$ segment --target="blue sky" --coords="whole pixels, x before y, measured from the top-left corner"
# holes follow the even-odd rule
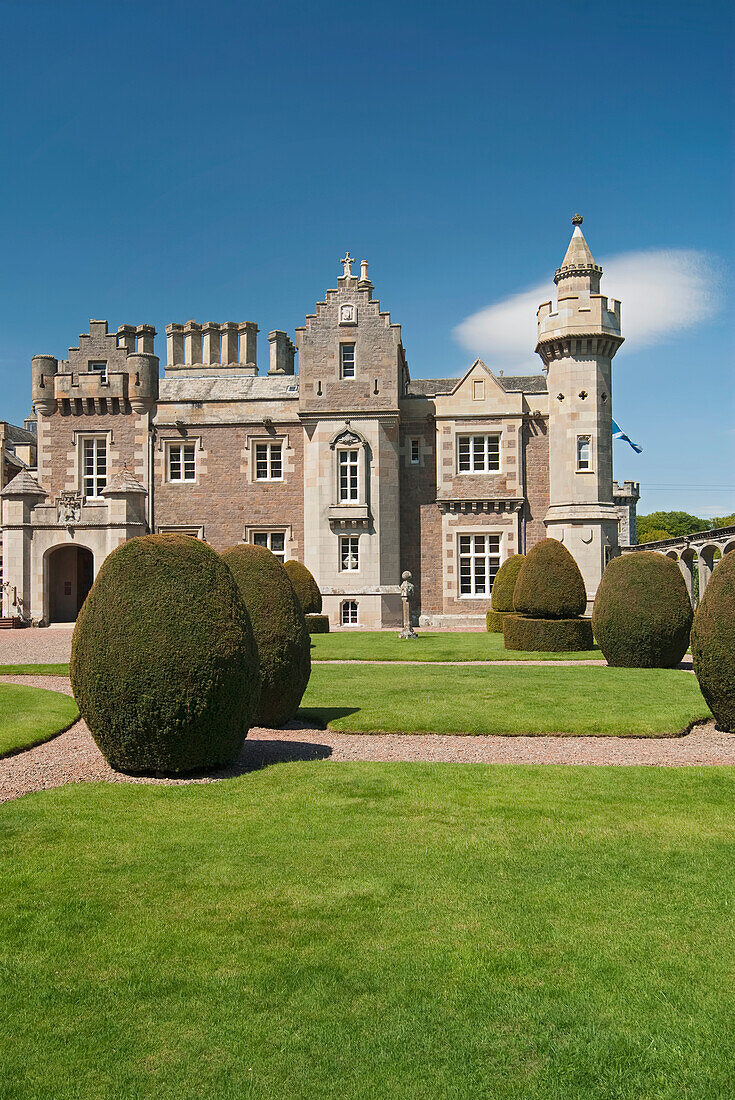
[[[614,416],[646,450],[641,456],[617,442],[615,476],[642,481],[641,511],[675,507],[711,516],[735,511],[735,391],[727,318],[732,312],[732,18],[729,3],[475,3],[201,3],[0,1],[3,46],[0,82],[3,170],[0,176],[3,254],[0,296],[0,417],[20,422],[29,408],[31,354],[64,355],[93,316],[120,323],[154,323],[160,334],[170,320],[256,320],[264,366],[270,328],[293,330],[335,280],[344,250],[369,261],[376,294],[400,324],[413,376],[459,375],[479,353],[496,369],[539,369],[517,323],[514,297],[551,281],[569,240],[571,214],[580,210],[591,250],[625,286],[602,285],[613,296],[634,297],[635,332],[615,359]],[[463,322],[492,307],[493,325],[468,338]]]

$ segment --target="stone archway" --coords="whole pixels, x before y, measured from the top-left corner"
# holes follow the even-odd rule
[[[74,623],[92,585],[94,566],[92,552],[85,547],[68,544],[57,547],[49,553],[47,561],[47,579],[49,598],[49,623]]]

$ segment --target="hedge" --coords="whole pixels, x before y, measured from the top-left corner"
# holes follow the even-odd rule
[[[486,626],[487,632],[498,633],[503,633],[503,623],[508,614],[513,614],[511,612],[488,610],[486,613]]]
[[[522,615],[543,619],[570,619],[585,612],[587,600],[585,586],[580,570],[571,554],[562,543],[554,539],[548,538],[541,541],[526,555],[519,571],[514,590],[514,609]]]
[[[260,701],[253,721],[254,725],[276,728],[282,727],[294,718],[310,677],[310,643],[304,615],[284,565],[265,547],[241,543],[224,551],[221,557],[232,572],[250,616],[260,658]]]
[[[688,647],[693,614],[685,582],[676,561],[654,552],[640,551],[623,555],[611,561],[604,571],[596,596],[592,618],[594,635],[609,665],[614,667],[673,668],[680,663]]]
[[[735,733],[735,552],[726,553],[716,566],[708,583],[695,616],[691,636],[691,644],[694,668],[703,696],[714,715],[721,730]]]
[[[76,621],[72,642],[70,673],[73,693],[81,714],[109,765],[121,771],[179,773],[226,765],[237,759],[254,714],[259,688],[257,650],[250,621],[232,575],[218,555],[203,542],[182,534],[154,534],[127,541],[106,558]]]
[[[304,614],[319,614],[322,610],[322,596],[317,583],[311,572],[299,561],[292,559],[285,563],[285,567]]]
[[[515,554],[505,560],[500,567],[492,585],[491,600],[491,609],[496,612],[513,612],[515,608],[513,600],[515,586],[518,575],[526,556],[522,554]]]
[[[593,634],[590,620],[578,618],[560,619],[545,619],[531,618],[517,614],[506,616],[503,629],[504,647],[509,650],[516,650],[528,652],[551,652],[591,650],[593,646]]]
[[[330,629],[329,619],[327,615],[317,614],[309,614],[305,616],[307,629],[310,634],[329,633]]]

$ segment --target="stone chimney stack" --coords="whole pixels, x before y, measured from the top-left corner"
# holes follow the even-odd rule
[[[245,322],[238,325],[239,339],[239,363],[241,367],[245,367],[248,373],[257,374],[257,335],[259,331],[256,322]]]
[[[269,333],[268,338],[270,345],[270,362],[269,375],[294,375],[294,367],[295,346],[284,331],[277,330]]]

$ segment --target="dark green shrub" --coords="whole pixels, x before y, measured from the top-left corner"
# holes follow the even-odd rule
[[[575,560],[563,544],[555,539],[548,538],[541,541],[526,555],[519,571],[514,590],[514,609],[521,614],[532,618],[549,619],[568,619],[581,615],[586,609],[586,592],[583,579]]]
[[[694,668],[704,698],[714,715],[721,730],[735,733],[735,552],[726,553],[714,569],[694,618],[691,639]]]
[[[577,618],[563,619],[541,619],[531,618],[517,614],[509,614],[504,617],[503,632],[505,649],[532,652],[586,651],[593,649],[593,635],[591,623],[588,619]]]
[[[309,570],[300,562],[292,559],[285,563],[285,567],[304,614],[319,614],[322,610],[322,595],[315,579]]]
[[[486,632],[499,633],[503,633],[503,622],[506,616],[510,612],[502,612],[491,610],[486,611]]]
[[[330,629],[329,619],[327,615],[317,614],[307,614],[305,618],[308,632],[311,634],[324,633],[328,633]]]
[[[303,612],[283,564],[267,548],[242,543],[225,550],[221,556],[233,574],[250,617],[260,657],[260,701],[253,721],[254,725],[278,728],[290,722],[295,716],[310,676],[310,643]]]
[[[513,600],[514,596],[514,590],[519,571],[525,560],[525,555],[515,554],[505,560],[500,567],[493,583],[491,595],[491,607],[494,612],[513,612],[515,608]]]
[[[675,561],[655,552],[643,551],[623,555],[611,561],[605,569],[596,595],[592,618],[594,635],[609,665],[616,667],[650,667],[673,668],[679,664],[688,647],[693,614],[684,579]]]
[[[247,612],[231,573],[217,554],[204,543],[184,535],[158,534],[140,537],[123,544],[106,558],[78,617],[73,634],[70,673],[74,697],[97,744],[110,765],[122,771],[178,773],[224,765],[236,760],[253,717],[259,689],[258,654]]]

